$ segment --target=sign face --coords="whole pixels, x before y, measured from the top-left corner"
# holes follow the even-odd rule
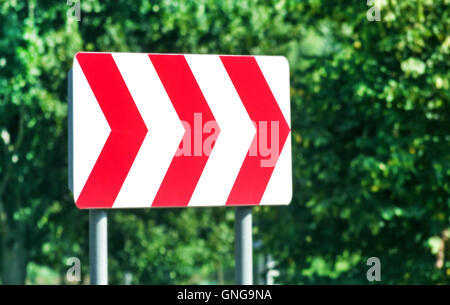
[[[81,52],[76,54],[69,78],[69,185],[78,208],[116,208],[259,205],[288,205],[292,196],[289,64],[283,56],[241,56],[117,53],[91,53]]]

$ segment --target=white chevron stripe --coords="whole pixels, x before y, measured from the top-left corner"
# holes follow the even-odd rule
[[[162,84],[147,54],[113,53],[113,57],[141,115],[147,127],[148,131],[129,173],[114,203],[114,208],[137,207],[150,207],[152,202],[167,171],[184,133],[184,129]]]
[[[186,55],[186,59],[219,126],[220,133],[190,201],[190,206],[224,205],[232,188],[256,131],[219,57],[215,55]]]
[[[75,201],[77,200],[98,158],[111,130],[82,70],[77,60],[74,58],[73,69],[73,178],[73,192]]]
[[[255,56],[257,62],[288,124],[291,128],[290,109],[290,96],[289,73],[289,65],[286,57],[276,56]],[[259,205],[285,205],[290,203],[292,196],[292,185],[291,134],[290,132],[275,167],[264,194]]]

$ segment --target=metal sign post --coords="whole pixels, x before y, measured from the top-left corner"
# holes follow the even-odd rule
[[[107,214],[106,210],[97,210],[93,209],[89,211],[89,239],[90,273],[90,282],[94,285],[108,285],[108,260],[107,237]]]
[[[74,57],[72,69],[68,76],[68,139],[69,187],[73,194],[75,205],[80,209],[90,209],[90,272],[92,284],[107,284],[107,208],[151,208],[166,207],[235,206],[235,236],[236,284],[253,284],[252,253],[252,205],[288,205],[292,198],[292,158],[291,145],[289,63],[283,56],[218,55],[96,52],[78,52]],[[181,145],[185,140],[194,145]],[[251,206],[242,206],[243,202]]]
[[[253,285],[253,268],[252,245],[252,207],[236,207],[235,212],[235,254],[236,276],[236,284],[241,285]]]

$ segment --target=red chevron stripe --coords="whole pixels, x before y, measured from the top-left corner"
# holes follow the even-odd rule
[[[105,53],[78,53],[76,57],[110,127],[111,131],[105,144],[75,204],[80,208],[108,208],[112,207],[133,163],[148,130],[117,67],[111,54]]]
[[[180,120],[188,122],[190,126],[194,126],[194,113],[201,113],[203,122],[212,121],[216,121],[184,56],[182,55],[149,55],[157,73],[177,113]],[[201,156],[186,156],[182,155],[173,158],[168,170],[157,193],[152,205],[154,207],[187,206],[209,157],[202,153]],[[191,136],[191,147],[194,147],[194,140]],[[205,136],[202,140],[202,148],[205,141]]]
[[[254,57],[246,56],[221,56],[221,60],[251,119],[258,124],[262,121],[267,121],[269,127],[271,121],[279,121],[279,152],[281,152],[290,131],[289,127],[265,79],[263,74]],[[258,150],[257,156],[252,156],[248,153],[243,163],[239,173],[228,198],[226,205],[255,205],[259,204],[275,167],[261,167],[261,160],[265,159]],[[258,127],[257,132],[254,139],[252,145],[261,137]],[[269,132],[262,136],[267,136],[271,133]]]

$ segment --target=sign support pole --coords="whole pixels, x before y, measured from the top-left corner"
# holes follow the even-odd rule
[[[253,285],[253,268],[252,245],[252,207],[235,207],[235,254],[236,276],[236,284],[241,285]]]
[[[91,209],[89,212],[89,245],[90,267],[90,282],[94,285],[108,285],[108,259],[107,236],[107,214],[106,210],[101,210]]]

